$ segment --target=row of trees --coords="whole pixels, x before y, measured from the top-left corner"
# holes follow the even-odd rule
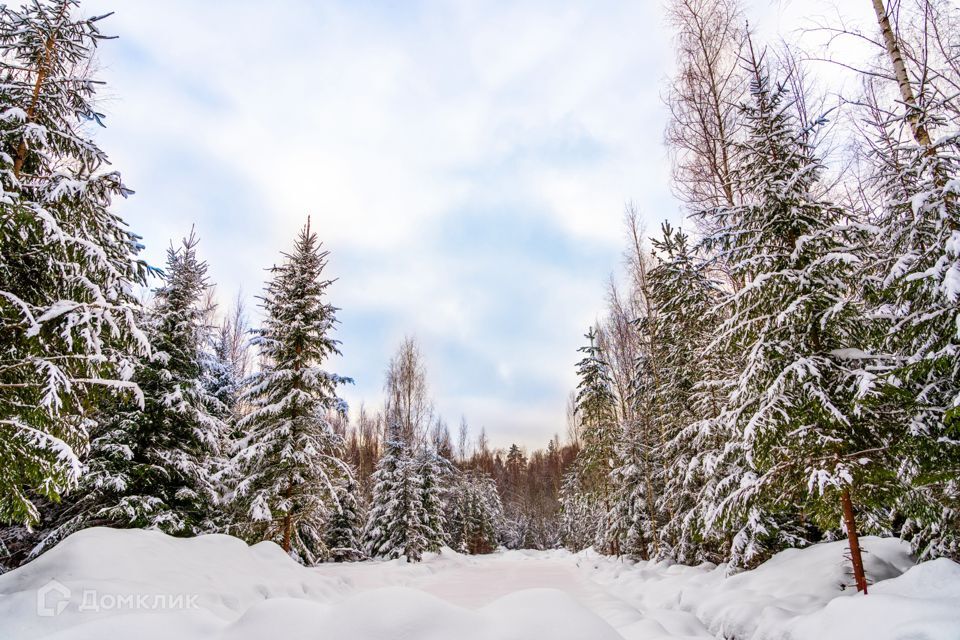
[[[366,526],[361,536],[369,556],[420,558],[423,552],[435,552],[445,545],[464,553],[489,553],[501,545],[511,548],[552,548],[560,544],[557,532],[559,505],[557,496],[563,471],[576,455],[576,447],[561,445],[555,437],[545,450],[533,451],[529,457],[515,444],[507,450],[491,450],[483,429],[473,442],[466,422],[461,420],[458,442],[455,446],[445,421],[435,414],[429,395],[424,360],[414,340],[405,339],[386,371],[384,411],[371,416],[362,407],[353,425],[345,421],[336,427],[347,442],[347,461],[356,471],[360,504],[367,504]]]
[[[611,289],[609,315],[586,336],[577,402],[584,448],[563,482],[564,540],[568,546],[685,562],[726,561],[737,567],[754,565],[780,549],[847,535],[857,588],[867,590],[857,535],[865,532],[904,536],[921,558],[960,555],[960,436],[960,207],[957,200],[960,120],[957,11],[947,3],[923,0],[898,3],[894,15],[876,0],[877,35],[854,34],[880,48],[871,66],[856,70],[863,90],[821,116],[797,51],[789,47],[776,55],[756,46],[737,0],[675,0],[671,6],[679,66],[667,99],[673,116],[666,137],[674,158],[674,188],[696,224],[695,239],[665,223],[647,251],[635,213],[629,214],[628,292]],[[830,132],[825,129],[828,113],[839,122]],[[826,24],[830,36],[848,35]]]

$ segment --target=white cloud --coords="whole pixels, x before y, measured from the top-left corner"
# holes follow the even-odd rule
[[[497,445],[518,437],[530,445],[564,429],[565,401],[582,332],[602,308],[604,276],[619,265],[622,204],[636,200],[654,230],[661,218],[678,216],[669,194],[667,159],[661,143],[665,112],[659,96],[672,53],[659,2],[488,1],[385,3],[238,0],[229,2],[88,0],[85,11],[118,11],[104,26],[122,40],[103,44],[103,75],[110,83],[109,128],[102,143],[139,194],[119,209],[146,238],[155,261],[169,238],[181,236],[195,221],[224,298],[241,286],[249,296],[258,293],[264,275],[309,213],[332,255],[333,296],[347,317],[377,317],[376,330],[343,327],[345,366],[361,383],[347,397],[372,400],[380,386],[382,368],[400,335],[417,334],[425,343],[440,407],[453,422],[463,412],[474,424],[484,424]],[[457,228],[465,209],[510,211],[546,233],[542,251],[494,241],[483,256],[464,257],[435,230]],[[455,381],[477,377],[484,390],[511,387],[509,399],[488,392],[462,393]],[[589,247],[593,259],[570,255],[547,231]],[[480,361],[490,363],[489,378],[467,369]],[[466,362],[449,354],[458,350],[477,359]],[[528,288],[503,288],[516,281],[533,283]]]

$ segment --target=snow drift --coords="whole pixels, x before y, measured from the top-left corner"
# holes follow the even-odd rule
[[[231,621],[256,603],[275,598],[294,598],[324,601],[345,589],[344,582],[305,570],[272,542],[250,546],[229,535],[207,535],[180,540],[157,531],[92,528],[73,534],[49,552],[25,566],[0,577],[0,639],[38,638],[57,630],[77,626],[104,629],[97,638],[127,637],[118,631],[135,629],[147,639],[160,633],[150,629],[163,614],[163,624],[183,625],[185,638],[192,623],[209,631],[219,621]],[[92,630],[62,637],[95,638]],[[116,618],[117,631],[110,631]]]
[[[727,577],[725,566],[704,565],[697,567],[645,562],[625,563],[594,555],[583,556],[578,562],[591,566],[595,578],[636,605],[652,608],[670,608],[692,612],[717,637],[739,640],[817,640],[863,638],[874,640],[960,640],[960,565],[944,559],[915,566],[907,544],[894,538],[862,537],[866,573],[871,584],[868,597],[857,593],[850,573],[846,541],[823,543],[803,549],[787,549],[755,569]]]
[[[177,640],[259,640],[276,637],[286,640],[383,640],[397,638],[425,640],[584,640],[614,640],[620,637],[610,626],[565,593],[553,589],[519,590],[472,612],[413,588],[391,587],[357,590],[349,581],[299,566],[272,542],[249,546],[235,538],[216,534],[181,540],[155,531],[92,528],[73,535],[38,560],[0,577],[0,637],[4,640],[32,640],[42,638],[61,640],[118,639]],[[404,566],[393,561],[388,568],[394,575]],[[408,565],[412,574],[423,573],[423,565]]]
[[[820,640],[862,638],[874,640],[958,640],[960,632],[960,565],[943,559],[914,566],[906,545],[893,539],[864,538],[871,593],[865,597],[851,589],[844,542],[820,544],[807,549],[785,551],[753,571],[727,577],[725,567],[696,567],[612,559],[589,552],[507,552],[485,556],[465,556],[449,551],[416,564],[393,561],[303,568],[270,542],[251,546],[223,534],[179,540],[155,531],[100,529],[80,531],[37,560],[0,578],[0,640],[128,640],[262,640],[267,637],[288,640],[596,640],[724,637],[739,640]]]

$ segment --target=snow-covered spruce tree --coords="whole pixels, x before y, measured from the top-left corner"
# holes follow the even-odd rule
[[[213,522],[220,509],[218,491],[212,479],[221,466],[225,424],[216,416],[222,412],[220,402],[208,393],[203,382],[210,328],[206,324],[205,294],[209,285],[206,276],[207,264],[197,258],[197,238],[192,232],[178,248],[169,248],[163,285],[156,289],[154,301],[147,315],[145,329],[153,348],[151,356],[138,362],[132,379],[142,391],[141,405],[134,402],[107,402],[101,409],[101,424],[94,429],[87,472],[76,495],[68,500],[55,529],[39,550],[80,528],[97,525],[138,528],[154,528],[176,535],[194,535],[215,529]]]
[[[898,162],[875,157],[883,201],[874,244],[878,275],[878,313],[886,327],[883,351],[891,357],[890,371],[884,378],[884,395],[874,409],[878,422],[891,422],[905,426],[896,441],[899,451],[899,473],[910,489],[897,504],[898,511],[908,519],[902,530],[920,557],[960,556],[960,136],[960,120],[940,105],[925,103],[898,124],[936,133],[926,146],[915,141],[900,143],[896,150]]]
[[[631,217],[628,229],[632,247],[631,269],[634,318],[632,322],[632,356],[626,390],[628,411],[624,412],[619,440],[616,447],[616,465],[611,475],[614,488],[613,503],[605,519],[605,536],[618,541],[621,553],[645,559],[666,557],[660,545],[660,531],[663,518],[657,509],[657,499],[662,493],[664,469],[661,457],[665,439],[659,417],[657,390],[661,357],[658,336],[659,313],[650,279],[651,257],[642,249],[640,235],[635,218]]]
[[[576,409],[579,414],[583,431],[582,436],[583,446],[579,454],[585,472],[601,491],[606,487],[608,474],[617,436],[616,428],[615,401],[608,366],[599,347],[595,330],[591,327],[585,336],[590,343],[578,350],[585,355],[577,365],[577,373],[579,380],[576,401]]]
[[[610,475],[614,465],[619,428],[615,409],[616,403],[608,365],[604,359],[595,331],[592,326],[585,336],[590,343],[578,350],[585,355],[577,365],[577,373],[579,378],[576,407],[582,426],[582,448],[578,455],[576,471],[579,475],[579,489],[584,492],[588,503],[596,504],[596,511],[601,514],[604,521],[598,527],[598,538],[593,543],[600,552],[619,554],[619,547],[616,537],[609,538],[605,535],[610,528],[605,524],[612,507],[612,491]]]
[[[495,481],[488,476],[478,476],[473,483],[476,495],[476,504],[469,528],[470,532],[472,553],[489,553],[495,551],[502,537],[502,532],[504,528],[504,518],[502,502]]]
[[[232,427],[239,418],[241,404],[240,397],[243,390],[243,382],[249,373],[249,328],[242,300],[239,295],[228,316],[222,320],[211,336],[210,356],[205,367],[205,385],[209,393],[218,400],[222,409],[220,417]]]
[[[534,535],[528,499],[528,490],[527,461],[523,451],[515,444],[511,444],[506,457],[501,485],[505,524],[503,539],[503,545],[510,549],[531,548],[534,543]]]
[[[737,173],[745,204],[709,211],[715,231],[706,241],[729,266],[733,279],[745,285],[725,302],[730,314],[719,330],[716,345],[727,352],[745,354],[745,364],[728,398],[723,417],[731,439],[726,448],[732,456],[743,456],[749,466],[720,481],[727,491],[717,505],[715,518],[738,529],[733,541],[732,563],[749,563],[781,545],[803,545],[815,534],[801,529],[803,521],[834,530],[842,521],[848,533],[858,589],[866,589],[858,543],[854,507],[871,508],[878,477],[894,463],[887,458],[887,439],[859,417],[855,407],[871,376],[863,371],[862,334],[865,318],[855,287],[862,235],[841,210],[822,199],[819,181],[823,166],[808,142],[811,136],[797,126],[785,88],[771,84],[762,55],[747,61],[751,79],[751,101],[742,108],[748,135],[739,153]]]
[[[335,562],[356,561],[365,559],[362,541],[363,519],[358,498],[359,488],[351,479],[337,483],[336,489],[336,503],[332,509],[332,514],[326,526],[325,541],[329,554],[329,559]]]
[[[445,510],[445,480],[449,478],[451,472],[450,463],[439,455],[433,448],[425,447],[415,460],[421,478],[420,485],[422,521],[425,544],[424,550],[435,553],[439,552],[448,542],[446,533]]]
[[[611,500],[611,508],[603,515],[598,527],[604,527],[604,537],[617,539],[620,554],[645,560],[651,558],[651,531],[647,508],[654,500],[647,500],[648,474],[643,456],[636,446],[638,439],[633,431],[636,424],[632,420],[629,424],[630,431],[624,433],[624,441],[618,448],[617,467],[610,473],[613,489]]]
[[[504,527],[504,519],[502,503],[495,482],[486,474],[476,471],[466,471],[459,475],[449,502],[449,524],[451,546],[461,553],[476,554],[490,553],[496,550]]]
[[[514,504],[511,511],[504,510],[504,527],[502,537],[503,546],[509,549],[529,549],[540,548],[537,536],[536,524],[529,509],[526,505]]]
[[[579,460],[572,463],[563,476],[558,498],[560,503],[559,526],[559,536],[563,546],[572,551],[577,552],[593,545],[597,539],[599,527],[605,516],[596,501],[591,499],[591,494],[583,484],[584,475],[581,471]]]
[[[408,562],[419,561],[428,544],[425,533],[422,492],[422,476],[406,442],[400,422],[395,420],[391,423],[387,436],[383,454],[372,477],[373,483],[373,495],[364,532],[366,551],[369,556],[394,559],[405,557]]]
[[[659,433],[656,392],[659,366],[655,351],[657,344],[654,332],[657,321],[651,302],[647,313],[635,322],[640,344],[630,385],[630,401],[633,406],[633,417],[624,422],[621,440],[616,447],[617,463],[611,474],[614,489],[611,508],[607,510],[604,522],[608,536],[619,535],[620,553],[644,559],[660,559],[666,556],[660,546],[660,526],[662,518],[657,509],[657,499],[661,494],[663,483],[663,470],[661,456],[662,437]]]
[[[471,506],[471,492],[464,476],[469,472],[463,472],[457,476],[457,481],[449,495],[449,499],[447,503],[448,511],[446,519],[448,540],[451,548],[460,553],[470,554],[469,543],[470,538],[469,531],[469,517]]]
[[[712,464],[726,444],[722,438],[718,438],[713,423],[719,414],[723,392],[709,382],[724,378],[725,361],[718,361],[718,352],[707,348],[718,319],[713,311],[724,294],[719,283],[711,276],[708,265],[695,252],[684,233],[664,222],[662,239],[652,241],[660,261],[650,273],[651,288],[658,311],[656,341],[660,348],[659,378],[656,389],[657,427],[664,435],[662,491],[656,497],[657,511],[667,517],[658,533],[662,553],[680,563],[695,564],[706,561],[719,562],[725,560],[720,542],[706,530],[702,506],[712,502],[717,469]]]
[[[0,522],[33,524],[38,521],[37,495],[54,501],[78,483],[92,422],[88,411],[99,388],[131,388],[132,360],[149,349],[146,338],[136,325],[139,305],[132,294],[132,287],[145,284],[148,268],[134,257],[141,248],[136,237],[110,209],[113,197],[129,195],[117,172],[108,170],[106,155],[86,133],[82,123],[103,121],[93,105],[97,85],[85,73],[101,38],[97,19],[75,19],[76,0],[59,0],[50,2],[32,2],[20,9],[0,5]]]
[[[343,460],[343,440],[332,430],[328,417],[331,411],[345,411],[345,404],[337,395],[337,387],[351,380],[325,370],[322,366],[329,357],[339,353],[339,342],[332,337],[336,310],[326,299],[326,291],[331,282],[323,277],[328,255],[322,248],[308,221],[282,265],[271,268],[272,276],[263,297],[264,321],[253,340],[262,358],[262,369],[250,377],[241,401],[248,403],[251,411],[236,424],[242,434],[232,464],[232,475],[238,480],[233,494],[242,514],[236,530],[250,540],[272,540],[304,564],[313,564],[325,556],[324,526],[336,501],[336,483],[350,477],[350,470]]]

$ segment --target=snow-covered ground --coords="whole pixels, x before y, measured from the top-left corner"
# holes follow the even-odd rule
[[[476,558],[447,551],[420,564],[393,561],[302,568],[269,542],[250,547],[225,535],[176,540],[157,532],[92,529],[74,535],[35,562],[0,577],[0,639],[247,640],[583,640],[677,638],[791,639],[960,640],[960,566],[945,559],[914,566],[902,542],[865,538],[868,574],[875,583],[866,598],[849,589],[843,542],[783,552],[756,570],[729,577],[722,568],[627,562],[586,553],[511,551]]]

